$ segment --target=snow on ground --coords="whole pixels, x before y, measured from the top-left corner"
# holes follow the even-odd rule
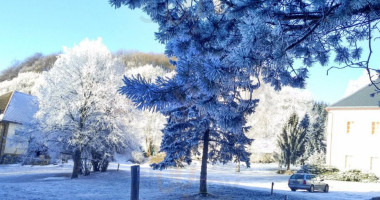
[[[120,171],[116,171],[117,163],[111,163],[109,172],[103,173],[93,173],[89,176],[83,176],[75,180],[70,179],[72,164],[40,166],[0,165],[0,199],[4,200],[19,199],[89,199],[93,200],[100,199],[130,199],[130,164],[120,164]],[[208,190],[213,195],[209,199],[283,199],[286,194],[289,200],[296,199],[339,199],[343,200],[369,199],[380,195],[380,184],[370,183],[359,183],[332,181],[328,181],[331,191],[327,193],[318,192],[310,193],[303,191],[291,192],[287,186],[288,176],[275,174],[277,166],[272,164],[253,164],[251,168],[242,167],[240,173],[236,173],[234,163],[226,165],[209,165],[208,176]],[[170,169],[162,171],[152,170],[147,164],[141,165],[140,199],[194,199],[199,187],[199,173],[200,163],[195,163],[182,169]],[[274,181],[274,195],[270,197],[270,186]]]

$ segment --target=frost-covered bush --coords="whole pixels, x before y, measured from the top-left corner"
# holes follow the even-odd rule
[[[359,170],[348,170],[350,171],[343,172],[336,175],[332,174],[330,176],[325,177],[332,180],[346,181],[361,182],[376,182],[380,179],[377,176],[371,173],[364,173]]]
[[[0,164],[11,164],[20,163],[22,160],[22,156],[18,155],[11,155],[7,154],[0,157]]]
[[[328,166],[322,165],[316,165],[310,164],[312,165],[305,165],[301,167],[301,170],[306,173],[310,173],[318,175],[326,175],[326,174],[339,172],[340,171],[336,168]]]
[[[143,152],[139,151],[132,151],[131,154],[131,156],[129,160],[130,161],[134,163],[139,163],[137,164],[144,163],[146,160],[147,162],[147,158],[144,156]]]
[[[310,173],[318,175],[328,180],[346,181],[359,182],[377,182],[379,179],[375,174],[371,173],[365,173],[359,170],[352,170],[340,172],[337,168],[323,165],[305,165],[303,166],[302,166],[300,171],[307,173]]]
[[[275,162],[275,160],[272,153],[256,153],[251,156],[252,161],[255,163],[271,163]]]
[[[317,152],[313,154],[307,159],[307,161],[306,162],[311,165],[323,165],[325,162],[326,157],[325,153],[321,152]]]

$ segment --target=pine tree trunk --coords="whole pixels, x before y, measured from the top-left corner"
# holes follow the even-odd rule
[[[81,151],[79,150],[75,150],[74,154],[73,155],[73,161],[74,163],[73,170],[71,178],[74,179],[74,178],[78,178],[80,172],[81,166]]]
[[[240,172],[240,162],[239,160],[236,166],[236,172]]]
[[[290,170],[290,162],[288,162],[287,165],[287,170]]]
[[[208,195],[207,194],[207,167],[208,155],[209,137],[209,130],[207,130],[204,135],[203,151],[202,156],[202,160],[200,178],[200,194],[204,196]]]

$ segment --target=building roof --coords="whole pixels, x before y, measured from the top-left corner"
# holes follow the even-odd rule
[[[373,95],[370,94],[374,94],[376,89],[373,85],[367,85],[356,92],[347,97],[346,97],[335,103],[329,106],[328,109],[331,108],[380,108],[380,98],[379,94],[373,96]]]
[[[4,121],[23,124],[24,123],[30,122],[33,118],[34,114],[38,111],[38,102],[36,97],[23,93],[15,91],[0,96],[0,106],[3,106],[6,101],[7,106],[4,106],[4,111],[0,113],[0,121]]]

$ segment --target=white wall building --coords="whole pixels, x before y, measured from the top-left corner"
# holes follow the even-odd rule
[[[22,125],[32,120],[34,115],[38,109],[38,103],[37,99],[33,96],[19,92],[15,91],[4,94],[0,96],[0,163],[5,162],[6,157],[12,156],[16,156],[24,153],[27,148],[27,144],[23,143],[16,139],[15,135],[18,128],[22,127]]]
[[[372,172],[380,176],[380,108],[379,106],[380,96],[376,95],[372,98],[370,94],[375,93],[375,88],[372,86],[366,86],[349,96],[328,107],[326,110],[328,111],[327,136],[327,148],[326,163],[329,165],[334,166],[342,170],[358,169],[367,172]]]

